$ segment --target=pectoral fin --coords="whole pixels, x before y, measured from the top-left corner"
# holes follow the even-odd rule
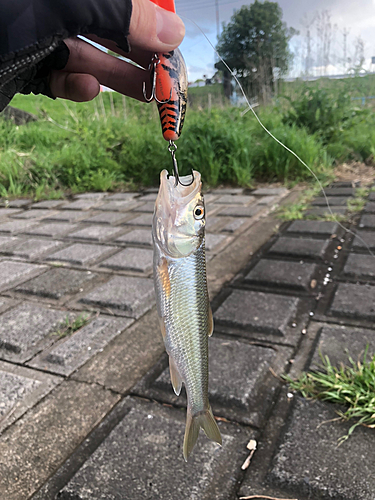
[[[161,332],[163,339],[164,341],[166,337],[166,329],[165,324],[163,318],[158,317],[159,321]]]
[[[209,337],[212,336],[214,328],[214,324],[212,311],[210,306],[209,305],[208,323],[208,335]]]
[[[178,371],[175,363],[172,357],[170,355],[169,358],[169,364],[171,381],[174,391],[177,396],[179,396],[181,391],[182,385],[182,379]]]

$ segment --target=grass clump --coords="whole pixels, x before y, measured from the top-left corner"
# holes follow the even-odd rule
[[[61,339],[71,335],[87,324],[89,321],[89,315],[85,314],[82,314],[73,320],[69,319],[69,315],[67,315],[65,320],[56,331],[51,334],[57,336]]]
[[[353,424],[346,435],[340,438],[340,444],[349,438],[358,426],[363,425],[375,429],[375,355],[367,361],[368,345],[362,360],[354,361],[349,355],[348,359],[349,364],[336,367],[331,364],[328,356],[321,356],[322,362],[322,371],[304,372],[297,380],[287,376],[283,377],[293,390],[300,391],[303,397],[317,399],[347,407],[347,411],[337,410],[338,416],[345,421],[354,420]]]

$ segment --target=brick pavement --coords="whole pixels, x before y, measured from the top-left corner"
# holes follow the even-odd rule
[[[297,197],[283,188],[264,188],[249,192],[238,189],[217,189],[206,195],[209,220],[207,237],[209,286],[216,325],[210,344],[210,399],[223,436],[223,448],[219,449],[202,435],[188,464],[183,462],[181,449],[185,424],[186,394],[176,397],[172,389],[153,299],[150,228],[155,193],[86,193],[71,200],[34,203],[16,199],[0,212],[0,497],[8,500],[89,499],[229,499],[258,494],[298,499],[325,498],[372,500],[375,489],[373,449],[375,440],[371,429],[361,429],[342,447],[344,458],[337,452],[336,441],[345,431],[345,425],[319,426],[336,414],[330,404],[312,404],[289,394],[272,373],[296,372],[317,364],[319,348],[337,362],[345,359],[345,348],[354,349],[353,356],[361,353],[367,343],[374,349],[375,283],[372,261],[359,239],[347,234],[333,221],[297,221],[281,225],[269,212],[274,205]],[[372,246],[374,229],[370,204],[358,220],[362,237]],[[338,208],[355,193],[353,187],[339,183],[327,192]],[[258,448],[246,473],[240,468],[248,453],[246,446],[250,439],[258,440]],[[65,330],[85,313],[86,323],[73,333]]]

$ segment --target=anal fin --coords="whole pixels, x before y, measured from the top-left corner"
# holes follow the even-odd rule
[[[209,337],[212,336],[214,329],[214,324],[212,310],[210,306],[209,305],[208,322],[208,335]]]
[[[175,363],[172,357],[170,356],[169,355],[169,360],[170,376],[173,389],[176,395],[179,396],[181,391],[182,385],[182,379],[179,373]]]

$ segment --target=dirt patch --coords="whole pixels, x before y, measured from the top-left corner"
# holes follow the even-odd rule
[[[356,182],[361,182],[361,186],[372,184],[375,179],[375,165],[366,165],[365,163],[357,162],[351,163],[345,163],[338,166],[334,171],[335,176],[337,181],[352,181],[354,186]]]

